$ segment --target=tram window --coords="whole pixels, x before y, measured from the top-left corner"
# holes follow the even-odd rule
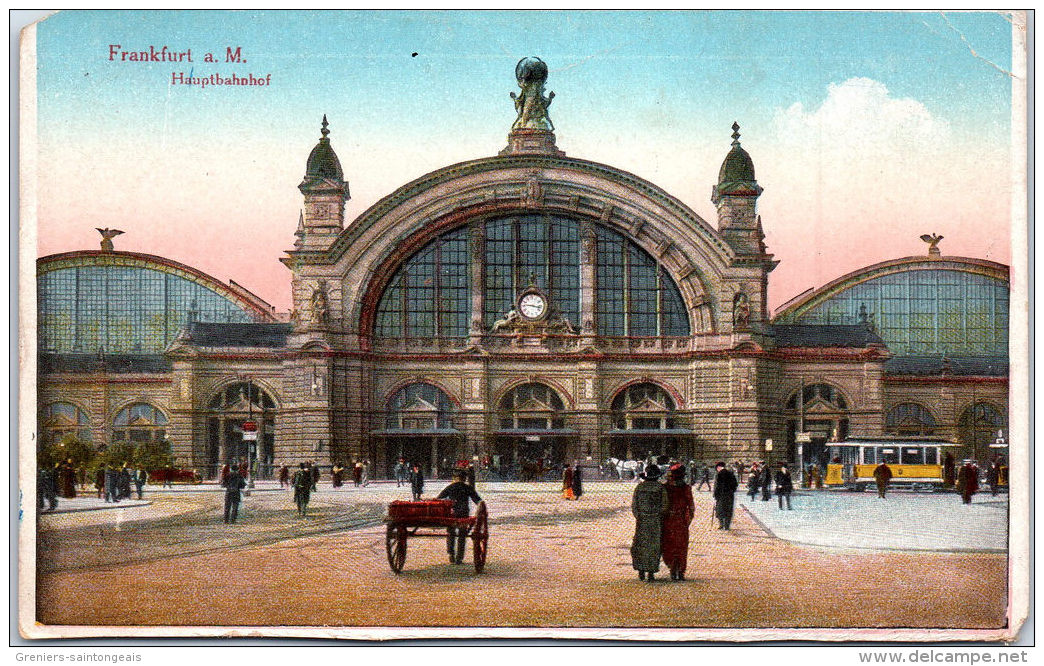
[[[899,464],[899,453],[897,449],[891,448],[879,447],[877,451],[879,463],[892,464]]]
[[[866,447],[868,448],[863,449],[863,454],[864,458],[862,462],[865,464],[876,464],[875,453],[875,449],[871,447]]]
[[[923,450],[920,448],[902,448],[902,464],[924,464]]]
[[[938,450],[935,448],[925,448],[925,464],[933,465],[938,464]]]

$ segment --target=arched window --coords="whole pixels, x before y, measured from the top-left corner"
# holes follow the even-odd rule
[[[665,270],[646,252],[635,243],[615,231],[599,226],[597,230],[597,331],[604,336],[687,336],[690,330],[683,300],[677,287]]]
[[[115,416],[113,422],[112,441],[117,442],[129,441],[133,443],[150,442],[162,442],[166,436],[167,417],[158,409],[146,403],[135,403],[123,409]]]
[[[547,293],[552,304],[575,328],[579,328],[580,310],[580,257],[579,224],[574,220],[549,216],[526,215],[490,221],[486,225],[486,245],[485,324],[487,329],[514,306],[516,298],[532,281]]]
[[[503,397],[499,406],[500,418],[500,427],[504,429],[545,431],[564,428],[563,412],[564,405],[561,399],[554,390],[543,384],[537,383],[529,383],[518,386]]]
[[[917,403],[900,403],[891,408],[887,413],[885,429],[887,433],[899,435],[929,435],[933,434],[937,426],[935,419],[929,411]]]
[[[65,402],[56,402],[46,406],[41,415],[41,444],[46,446],[57,442],[67,435],[72,435],[83,441],[91,441],[91,433],[89,427],[89,420],[86,414],[73,404]]]
[[[670,395],[661,387],[652,383],[641,383],[629,386],[617,394],[611,405],[614,427],[623,430],[657,430],[676,428],[674,416],[675,404]]]
[[[808,409],[815,403],[840,411],[848,409],[847,401],[837,389],[827,384],[811,384],[805,386],[800,393],[804,409]],[[798,402],[799,392],[794,392],[787,403],[787,410],[797,410],[799,406]]]
[[[433,385],[425,383],[414,383],[406,386],[397,391],[388,404],[388,413],[385,427],[389,430],[431,430],[452,428],[452,416],[453,404],[451,399],[442,391]]]
[[[449,231],[430,241],[398,268],[379,299],[373,332],[377,338],[463,338],[468,335],[472,316],[472,289],[482,289],[482,322],[487,332],[514,307],[518,296],[532,283],[548,295],[552,309],[579,331],[581,327],[581,224],[577,220],[561,216],[528,214],[486,220],[483,235],[474,239],[476,246],[484,246],[484,253],[473,260],[468,251],[470,227]],[[634,241],[611,229],[596,224],[594,310],[597,331],[603,336],[686,336],[691,334],[687,311],[677,285],[662,266]],[[471,260],[484,262],[484,284],[471,285]]]
[[[384,338],[417,337],[465,337],[468,333],[471,303],[467,241],[467,228],[442,235],[430,242],[400,267],[387,286],[379,304],[376,326],[376,336]]]

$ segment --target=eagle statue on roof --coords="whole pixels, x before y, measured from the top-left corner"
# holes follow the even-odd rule
[[[921,240],[929,244],[929,248],[928,252],[930,256],[940,256],[941,252],[938,247],[939,242],[944,238],[942,235],[934,234],[925,234],[920,236]]]
[[[111,238],[124,233],[122,230],[105,228],[95,228],[102,235],[101,248],[102,251],[114,251],[114,245]]]

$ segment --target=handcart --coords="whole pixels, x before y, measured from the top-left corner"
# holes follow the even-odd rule
[[[464,535],[472,539],[475,572],[483,572],[488,550],[488,513],[484,500],[478,503],[474,516],[456,518],[452,516],[452,502],[448,500],[428,501],[395,501],[390,503],[387,516],[383,520],[386,525],[386,551],[391,570],[397,574],[402,572],[406,557],[408,539],[413,537],[446,538],[446,528],[464,529]],[[426,528],[438,529],[442,531],[420,531]]]

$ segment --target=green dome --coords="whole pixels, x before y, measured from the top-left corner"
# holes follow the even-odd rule
[[[739,140],[739,123],[733,123],[732,148],[727,155],[720,168],[718,182],[712,189],[712,202],[717,204],[722,196],[759,196],[763,190],[756,182],[753,162],[750,156],[741,146]]]
[[[719,173],[718,184],[722,185],[727,183],[748,182],[755,182],[755,171],[751,157],[737,142],[727,155],[721,166]]]
[[[306,179],[327,179],[339,181],[343,181],[343,172],[339,160],[330,143],[328,136],[329,132],[327,119],[324,114],[321,131],[323,135],[319,142],[313,149],[308,158],[306,168]]]

